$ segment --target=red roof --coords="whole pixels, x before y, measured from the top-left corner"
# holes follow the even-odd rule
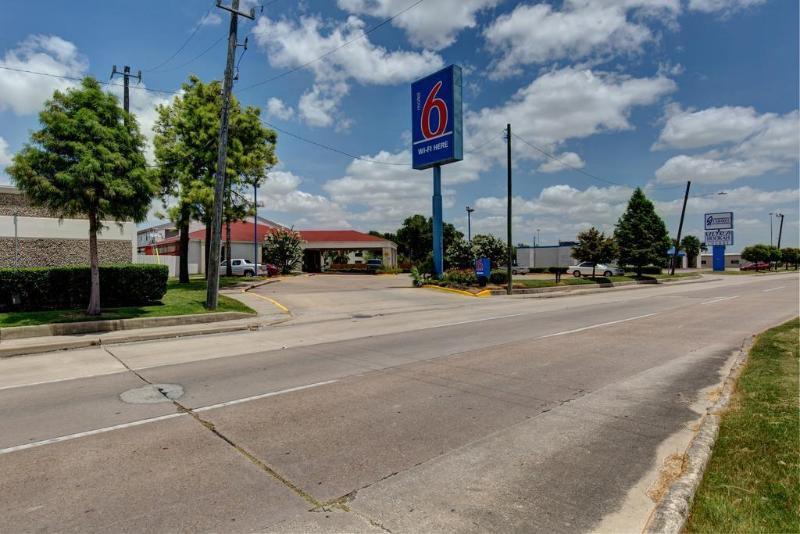
[[[254,227],[253,223],[240,221],[231,223],[231,242],[253,242],[254,231]],[[257,238],[259,242],[263,241],[266,234],[274,230],[276,228],[262,224],[257,225]],[[205,240],[205,228],[189,233],[190,240]],[[224,223],[222,227],[221,237],[224,242],[227,238],[226,227]]]
[[[317,243],[320,242],[377,242],[386,241],[386,239],[353,230],[301,230],[298,232],[305,241]]]

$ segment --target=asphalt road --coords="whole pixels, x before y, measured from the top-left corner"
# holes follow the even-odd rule
[[[351,301],[315,280],[279,295],[299,306],[297,322],[261,332],[126,345],[0,361],[0,515],[3,531],[126,532],[156,531],[279,532],[337,531],[414,532],[474,531],[571,532],[609,529],[639,531],[652,503],[643,492],[658,479],[658,468],[669,450],[681,451],[732,355],[751,335],[798,315],[798,275],[732,277],[701,284],[639,289],[553,299],[513,298],[476,299],[404,288],[387,279],[368,291],[352,291]],[[327,314],[318,312],[320,293],[328,293]],[[317,305],[303,308],[303,293],[317,297]],[[174,402],[157,392],[171,390],[175,384]],[[403,306],[386,307],[394,299]]]

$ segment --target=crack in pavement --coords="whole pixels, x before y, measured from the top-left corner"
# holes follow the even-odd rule
[[[169,397],[163,388],[156,386],[159,393],[172,403],[179,412],[187,414],[218,438],[234,449],[238,453],[243,456],[254,465],[280,483],[312,506],[310,512],[330,511],[335,507],[347,513],[352,513],[373,526],[387,532],[392,532],[378,522],[360,513],[349,508],[346,503],[350,494],[354,497],[357,490],[332,501],[322,502],[293,482],[229,437],[218,430],[212,422],[202,418],[192,409]],[[102,346],[103,350],[143,382],[152,386],[154,384],[130,366],[106,347]],[[390,477],[398,473],[391,473]]]

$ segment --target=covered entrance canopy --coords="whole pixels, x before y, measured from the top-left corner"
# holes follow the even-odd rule
[[[397,263],[397,245],[393,242],[380,237],[352,230],[304,230],[299,232],[304,241],[303,270],[307,272],[318,272],[330,269],[333,264],[339,265],[343,264],[354,265],[365,264],[369,258],[381,258],[383,266],[396,267]]]

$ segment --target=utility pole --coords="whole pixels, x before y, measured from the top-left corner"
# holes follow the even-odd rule
[[[238,17],[243,16],[252,20],[255,16],[255,10],[251,9],[249,14],[239,12],[239,0],[232,0],[231,8],[221,5],[221,0],[217,0],[217,7],[226,11],[230,12],[230,20],[226,66],[223,84],[223,95],[219,134],[217,170],[215,179],[214,200],[208,266],[206,308],[213,311],[217,308],[218,298],[221,236],[226,170],[227,145],[230,99],[232,89],[235,54],[237,43]]]
[[[782,234],[782,230],[784,219],[784,214],[780,213],[775,213],[776,217],[780,217],[779,233],[778,234],[777,246],[778,250],[780,250]]]
[[[507,126],[506,136],[507,140],[507,294],[510,295],[512,294],[512,207],[512,170],[511,147],[511,126],[509,122]]]
[[[685,193],[681,215],[679,225],[676,242],[675,241],[674,252],[671,258],[671,265],[670,274],[674,276],[675,270],[675,263],[678,253],[680,245],[681,236],[687,202],[690,189],[691,181],[687,181]]]
[[[253,199],[254,208],[254,260],[256,275],[257,277],[259,268],[258,266],[260,262],[258,256],[258,203],[257,199],[258,181],[254,178],[253,182],[254,190],[254,201]]]
[[[470,207],[471,206],[467,206],[466,209],[467,214],[468,218],[468,241],[471,245],[471,213],[475,211],[475,209]]]
[[[115,75],[123,76],[123,106],[125,111],[129,113],[129,80],[132,76],[130,66],[125,65],[122,72],[118,71],[116,65],[113,65],[112,72],[110,78],[113,79]],[[141,70],[140,69],[135,77],[140,84],[142,79]]]

